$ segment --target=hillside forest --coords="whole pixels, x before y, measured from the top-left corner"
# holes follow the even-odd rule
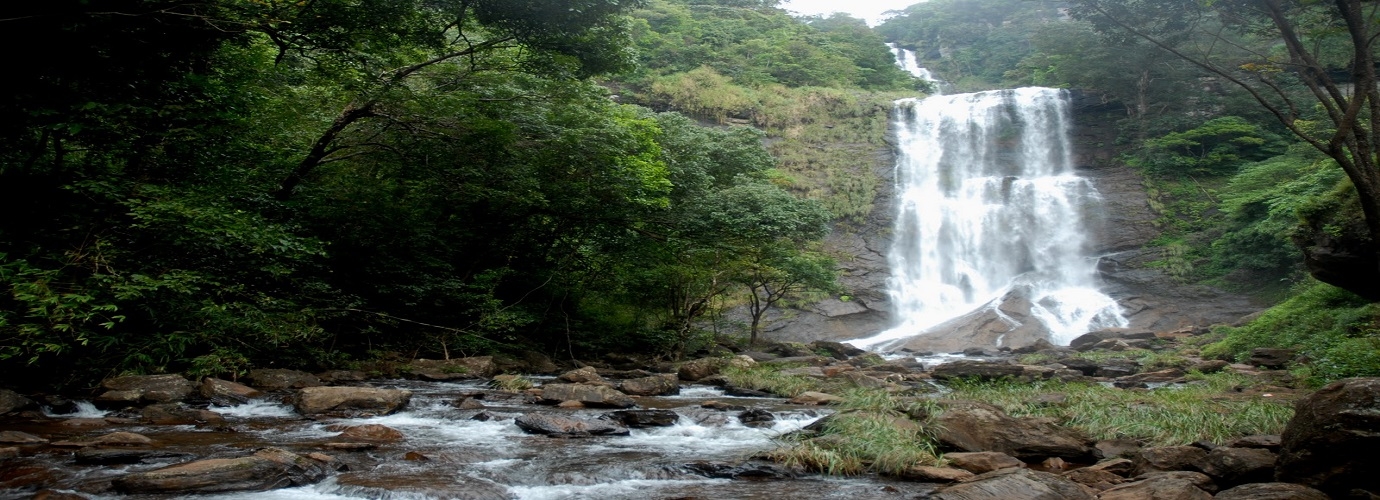
[[[1139,171],[1158,219],[1159,268],[1180,281],[1248,293],[1277,306],[1247,324],[1216,329],[1202,354],[1231,360],[1261,346],[1302,347],[1313,381],[1380,373],[1379,296],[1380,181],[1374,184],[1380,99],[1375,86],[1374,4],[1179,0],[934,0],[915,4],[875,28],[845,15],[794,18],[773,0],[57,0],[0,6],[0,35],[13,48],[0,120],[0,371],[10,387],[73,388],[121,373],[174,373],[232,378],[252,367],[356,368],[375,360],[539,353],[566,361],[620,352],[674,359],[760,338],[766,312],[851,296],[838,264],[851,256],[822,242],[830,231],[861,231],[882,182],[860,163],[886,144],[891,101],[937,90],[897,68],[887,42],[915,51],[951,93],[1034,85],[1070,89],[1104,102],[1119,161]]]

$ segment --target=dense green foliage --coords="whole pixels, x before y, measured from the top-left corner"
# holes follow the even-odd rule
[[[878,38],[848,39],[858,26],[812,27],[771,10],[771,2],[719,2],[716,7],[618,0],[283,2],[122,0],[94,6],[80,1],[5,6],[3,39],[32,47],[16,57],[29,69],[11,79],[0,113],[0,282],[0,367],[29,384],[66,385],[126,371],[234,375],[252,366],[340,367],[388,349],[418,356],[448,356],[498,350],[536,350],[567,357],[614,346],[676,356],[701,336],[699,321],[767,281],[807,277],[811,287],[832,287],[831,261],[808,251],[824,234],[831,216],[826,205],[792,195],[760,132],[746,127],[706,128],[683,116],[620,104],[590,78],[631,71],[649,23],[626,14],[664,11],[702,29],[721,27],[711,13],[746,15],[738,34],[787,39],[798,68],[764,75],[762,81],[890,88],[910,82],[879,58],[886,50]],[[730,53],[716,48],[688,65],[737,67]],[[806,74],[826,62],[843,75]],[[632,79],[653,78],[644,67]]]
[[[1217,356],[1235,361],[1246,359],[1254,347],[1298,349],[1300,354],[1312,361],[1299,368],[1301,375],[1318,384],[1344,377],[1380,376],[1380,314],[1376,305],[1345,291],[1323,283],[1312,282],[1301,286],[1299,293],[1264,313],[1260,318],[1244,326],[1219,328],[1216,333],[1223,336],[1222,340],[1206,347],[1203,351],[1204,356]]]
[[[965,92],[1005,87],[1005,74],[1033,52],[1033,34],[1043,26],[1059,20],[1063,2],[1016,0],[932,0],[915,4],[878,26],[877,31],[891,41],[914,50],[923,63],[942,79],[951,83],[957,91]]]
[[[775,83],[791,87],[812,86],[877,89],[913,88],[912,78],[898,68],[880,36],[868,28],[863,21],[843,15],[814,19],[805,24],[762,2],[714,2],[699,0],[653,0],[646,8],[635,13],[634,36],[645,65],[635,78],[650,78],[708,68],[743,85],[758,86]]]

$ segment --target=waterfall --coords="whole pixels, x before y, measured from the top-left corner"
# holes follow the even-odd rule
[[[888,290],[900,325],[872,337],[850,342],[861,347],[888,348],[955,318],[981,310],[1010,328],[1034,324],[1055,344],[1067,345],[1072,338],[1094,329],[1127,325],[1116,302],[1096,289],[1095,260],[1087,257],[1087,217],[1097,213],[1101,198],[1090,182],[1074,174],[1067,130],[1071,122],[1065,92],[1041,87],[897,100],[893,119],[898,155],[895,177],[898,209],[889,261],[892,271]]]
[[[903,70],[916,77],[932,84],[936,90],[940,89],[943,82],[935,78],[931,72],[926,68],[920,66],[918,57],[914,51],[902,48],[897,43],[887,43],[888,46],[896,61],[896,65]]]

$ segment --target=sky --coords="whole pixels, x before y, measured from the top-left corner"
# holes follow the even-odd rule
[[[924,0],[786,0],[781,3],[780,7],[789,11],[793,11],[803,15],[813,15],[817,14],[828,15],[834,12],[844,12],[867,21],[872,26],[879,24],[884,18],[882,13],[891,10],[899,10]]]

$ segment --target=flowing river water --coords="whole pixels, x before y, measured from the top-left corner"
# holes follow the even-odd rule
[[[99,491],[102,484],[122,474],[153,469],[193,459],[243,456],[256,449],[273,445],[296,453],[323,452],[348,464],[350,468],[313,485],[262,492],[199,495],[194,498],[226,500],[273,499],[313,500],[338,499],[645,499],[912,498],[933,488],[929,485],[875,477],[837,478],[808,474],[790,474],[786,467],[752,458],[779,446],[781,437],[822,417],[828,410],[787,404],[783,399],[730,397],[709,386],[685,386],[680,395],[638,398],[639,408],[674,410],[681,418],[673,426],[635,429],[627,436],[562,439],[526,434],[514,424],[514,418],[525,413],[544,412],[590,419],[612,410],[558,408],[524,403],[520,396],[488,388],[480,382],[453,383],[398,380],[374,385],[409,389],[415,394],[407,408],[396,414],[371,418],[310,420],[297,415],[290,406],[274,402],[259,402],[233,407],[210,407],[228,420],[228,426],[208,427],[101,423],[103,414],[89,408],[82,413],[0,423],[0,428],[36,434],[52,440],[80,440],[115,431],[137,432],[149,436],[167,457],[135,465],[83,465],[74,463],[72,448],[46,447],[30,456],[5,462],[0,479],[25,474],[49,475],[48,483],[95,498],[170,498],[166,496],[128,496]],[[327,450],[341,425],[381,424],[402,432],[406,440],[363,451]],[[741,410],[714,410],[700,407],[709,400],[771,411],[777,419],[768,427],[752,428],[736,419]],[[477,395],[485,409],[458,410],[454,402]],[[0,499],[29,498],[33,489],[0,489]],[[475,420],[482,413],[492,419]]]

